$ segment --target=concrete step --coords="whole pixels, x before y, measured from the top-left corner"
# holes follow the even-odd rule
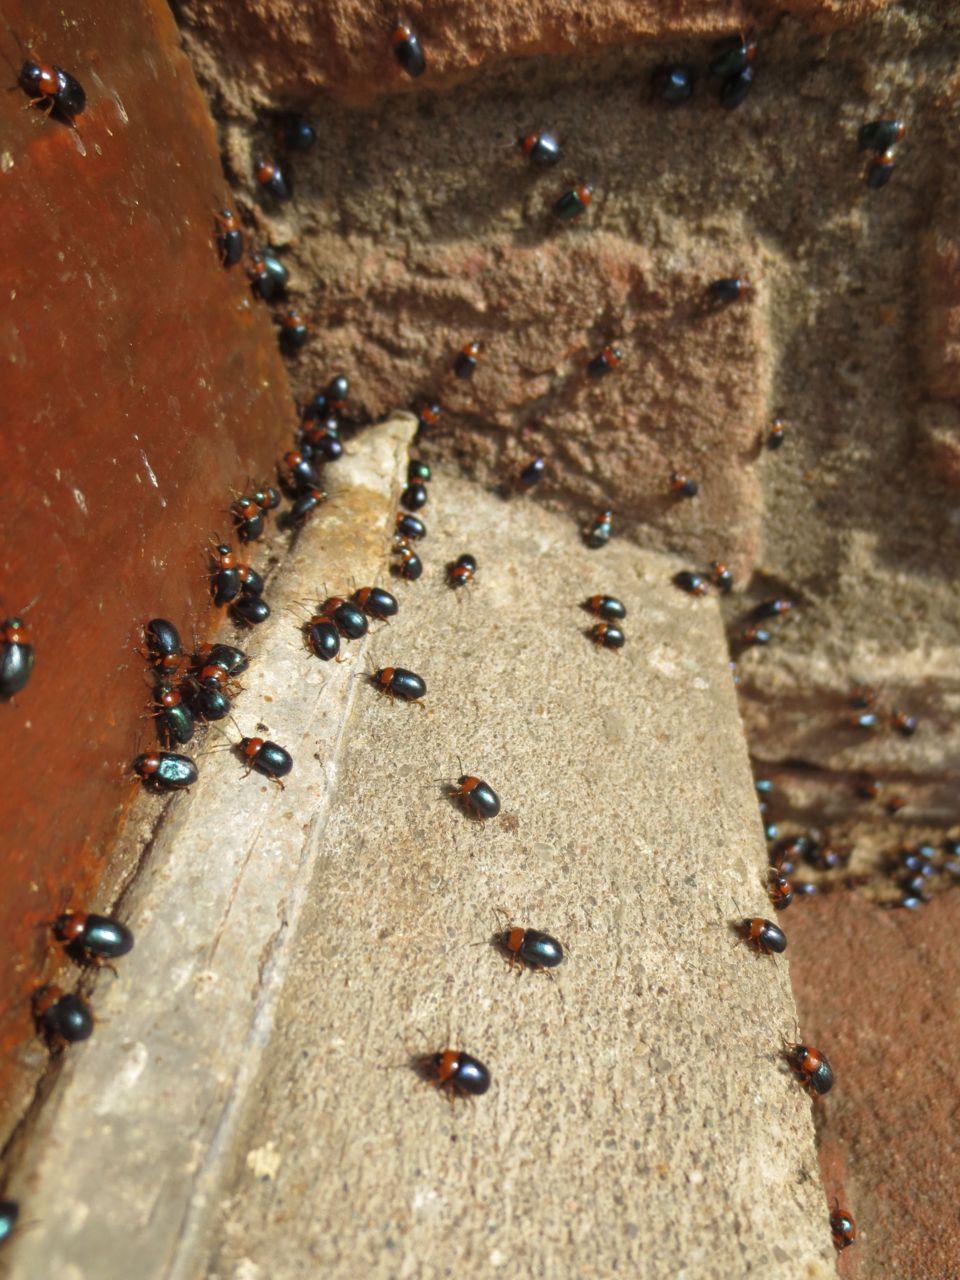
[[[397,586],[401,614],[349,649],[348,662],[322,664],[304,649],[297,625],[319,588],[388,583],[389,540],[413,419],[400,415],[359,438],[334,473],[330,505],[304,532],[270,589],[274,615],[249,641],[254,660],[235,708],[239,727],[287,746],[296,763],[283,792],[223,750],[202,757],[200,784],[168,805],[143,799],[156,824],[145,870],[125,905],[138,942],[116,979],[103,973],[94,1000],[103,1020],[91,1042],[69,1053],[9,1187],[38,1226],[17,1235],[5,1258],[11,1280],[60,1275],[76,1280],[224,1280],[522,1274],[569,1277],[825,1277],[835,1272],[808,1099],[783,1062],[781,1036],[796,1038],[786,958],[760,958],[735,945],[729,922],[739,913],[767,915],[764,845],[716,601],[690,599],[670,585],[676,563],[622,542],[588,551],[569,522],[522,498],[503,500],[443,474],[430,487],[422,580]],[[493,1083],[486,1096],[450,1105],[410,1068],[413,1055],[462,1048],[488,1065]],[[512,921],[557,935],[568,954],[554,973],[513,973],[490,942],[501,906]],[[582,600],[603,591],[627,603],[626,647],[612,652],[591,644]],[[502,812],[481,826],[444,792],[462,765],[500,793]],[[375,668],[401,665],[422,674],[429,689],[422,708],[382,696],[367,678]],[[455,593],[445,584],[444,563],[469,550],[480,562],[475,584]]]

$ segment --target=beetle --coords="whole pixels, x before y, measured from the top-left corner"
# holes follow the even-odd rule
[[[248,766],[247,773],[254,769],[283,788],[282,778],[291,772],[293,765],[292,757],[286,750],[274,742],[257,737],[243,737],[238,745],[239,750],[245,758]]]
[[[461,800],[466,809],[483,824],[483,820],[497,816],[500,812],[501,804],[497,793],[483,780],[475,776],[463,774],[459,777],[456,786],[451,787],[452,798]]]
[[[333,619],[329,614],[322,613],[312,616],[304,625],[305,633],[309,646],[317,657],[325,661],[335,659],[339,662],[343,660],[340,654],[340,634]]]
[[[740,73],[754,61],[757,50],[757,41],[751,36],[745,37],[740,34],[725,39],[718,44],[709,65],[709,69],[712,75],[725,80]]]
[[[778,417],[771,421],[766,440],[767,449],[775,451],[781,447],[784,441],[786,430],[786,423],[782,418]]]
[[[537,485],[544,475],[546,463],[544,458],[538,456],[530,460],[520,471],[516,479],[516,488],[522,492],[528,492]]]
[[[262,576],[250,566],[245,564],[239,564],[237,568],[241,584],[241,591],[244,596],[253,597],[261,597],[266,586]]]
[[[452,366],[456,376],[462,379],[472,378],[478,364],[482,344],[477,339],[466,343],[457,355]]]
[[[592,201],[594,192],[593,184],[580,184],[564,193],[554,202],[553,213],[558,219],[565,221],[577,218],[588,208]]]
[[[408,464],[408,468],[407,473],[408,483],[418,483],[423,484],[428,483],[431,479],[431,470],[429,465],[424,461],[420,459],[411,459]]]
[[[592,525],[585,533],[585,541],[587,546],[591,548],[598,548],[607,544],[612,536],[612,528],[613,514],[612,510],[607,510],[597,514],[594,518]]]
[[[32,997],[32,1009],[37,1030],[43,1034],[51,1047],[60,1047],[64,1044],[80,1042],[90,1037],[94,1028],[94,1019],[89,1007],[81,997],[73,993],[66,994],[57,986],[50,984],[35,991]]]
[[[225,208],[214,215],[217,231],[217,240],[222,266],[228,267],[237,264],[242,258],[244,245],[242,231],[235,214],[229,208]]]
[[[834,1245],[837,1250],[841,1251],[855,1242],[856,1238],[856,1226],[852,1215],[846,1210],[841,1208],[838,1200],[835,1200],[829,1221]]]
[[[266,601],[256,596],[243,594],[231,604],[230,609],[232,615],[237,621],[250,626],[256,626],[267,620],[271,612],[270,608]]]
[[[180,690],[170,682],[164,681],[157,686],[155,705],[160,709],[153,714],[157,722],[157,729],[162,745],[168,747],[173,744],[184,745],[190,742],[194,734],[194,719],[189,707],[184,704]]]
[[[412,539],[417,540],[425,537],[427,532],[426,527],[420,519],[414,515],[398,511],[396,519],[396,531],[401,539]]]
[[[564,956],[562,945],[552,936],[534,929],[526,929],[516,926],[508,926],[506,930],[495,934],[495,942],[508,956],[511,968],[519,966],[521,973],[525,966],[534,971],[542,971],[556,967],[562,963]]]
[[[583,608],[598,617],[605,620],[623,620],[626,616],[626,609],[622,602],[614,597],[600,594],[592,596],[584,602]]]
[[[9,1239],[14,1232],[19,1215],[19,1206],[17,1202],[9,1200],[0,1200],[0,1246]]]
[[[683,473],[673,472],[670,477],[670,484],[671,492],[679,498],[694,498],[700,489],[697,481]]]
[[[68,954],[86,964],[98,964],[121,957],[132,950],[134,943],[133,935],[127,926],[110,917],[92,913],[68,911],[57,917],[52,926],[55,939],[64,944]]]
[[[762,646],[769,644],[772,638],[771,633],[766,629],[751,625],[742,629],[737,636],[738,643],[743,647]]]
[[[212,644],[206,643],[199,646],[193,657],[193,665],[201,668],[210,664],[215,663],[221,666],[231,675],[236,676],[247,670],[249,666],[249,658],[242,650],[233,646],[221,643]]]
[[[255,174],[256,180],[262,189],[279,201],[289,201],[292,197],[292,185],[277,162],[260,159],[255,166]]]
[[[279,338],[281,349],[284,354],[291,355],[300,350],[306,343],[309,337],[309,327],[298,312],[290,308],[280,320],[280,329]]]
[[[290,151],[304,152],[309,151],[316,142],[316,133],[313,127],[306,118],[298,114],[291,114],[281,119],[276,130],[276,137],[279,144]]]
[[[612,649],[618,649],[623,647],[625,643],[625,635],[620,628],[608,622],[599,622],[594,625],[589,634],[594,643],[600,646]]]
[[[262,536],[265,525],[264,512],[254,499],[245,495],[237,498],[230,507],[230,512],[233,518],[237,534],[241,541],[250,541],[257,540]]]
[[[591,359],[587,365],[586,373],[593,378],[600,378],[608,374],[618,367],[623,359],[623,353],[621,348],[609,345],[604,347],[602,351]]]
[[[751,286],[746,280],[740,277],[731,277],[716,279],[708,285],[707,292],[710,300],[719,305],[729,305],[742,299],[750,292]]]
[[[383,620],[396,615],[399,609],[398,601],[392,594],[378,587],[367,587],[357,590],[351,599],[366,613],[375,618]]]
[[[739,72],[724,80],[721,86],[719,98],[721,105],[728,110],[733,110],[740,106],[748,95],[752,87],[754,76],[754,71],[752,67],[746,66]]]
[[[562,149],[557,139],[551,134],[545,131],[527,133],[518,138],[518,145],[528,159],[535,165],[539,167],[551,167],[557,164],[562,156]]]
[[[785,598],[778,598],[760,602],[753,610],[753,616],[758,619],[771,619],[782,616],[792,611],[794,607],[793,601]]]
[[[834,1081],[834,1073],[826,1056],[815,1048],[799,1043],[785,1045],[785,1058],[812,1096],[826,1094],[832,1088]]]
[[[760,917],[750,918],[744,917],[732,926],[739,936],[740,941],[751,946],[758,952],[765,955],[771,955],[784,952],[787,946],[786,936],[778,926],[769,920]]]
[[[327,492],[319,488],[310,488],[299,494],[286,516],[286,523],[292,527],[302,525],[313,512],[327,501]]]
[[[339,434],[339,428],[335,418],[330,418],[323,423],[313,422],[304,426],[300,434],[300,447],[305,456],[308,449],[325,462],[338,461],[343,455],[344,449]]]
[[[872,157],[867,167],[866,176],[866,184],[869,189],[879,189],[887,185],[893,174],[896,162],[894,149],[889,149],[880,154]]]
[[[345,410],[349,392],[349,380],[346,374],[341,373],[334,376],[330,381],[324,393],[332,409],[338,413]]]
[[[210,578],[214,603],[218,608],[227,605],[239,595],[242,587],[241,578],[234,553],[228,544],[216,544],[210,554],[215,566]]]
[[[9,698],[23,690],[30,678],[34,664],[34,650],[31,641],[31,633],[20,617],[9,617],[0,624],[0,697]]]
[[[902,140],[906,132],[906,126],[901,118],[868,122],[862,125],[858,131],[858,146],[860,150],[870,150],[878,154],[886,152],[897,143]]]
[[[340,597],[329,597],[323,605],[322,612],[332,617],[342,635],[350,639],[359,639],[367,634],[369,625],[366,617],[361,609],[355,604]]]
[[[702,576],[692,571],[682,570],[674,575],[672,581],[678,587],[689,594],[703,596],[708,593],[708,585]]]
[[[448,585],[455,589],[473,582],[477,568],[476,558],[469,554],[463,554],[448,568]]]
[[[153,665],[158,671],[171,672],[179,668],[183,661],[183,653],[179,633],[172,623],[162,618],[154,618],[147,623],[144,629],[145,642]]]
[[[279,507],[281,500],[281,494],[277,489],[269,485],[261,485],[253,492],[253,500],[264,514]]]
[[[416,78],[423,74],[426,69],[425,55],[417,35],[409,25],[398,21],[392,32],[392,42],[394,54],[401,68],[412,78]]]
[[[416,1063],[418,1070],[447,1094],[452,1102],[456,1097],[481,1096],[487,1092],[491,1083],[490,1071],[479,1060],[461,1051],[447,1049],[431,1055],[419,1058]]]
[[[275,255],[262,250],[251,257],[247,270],[253,292],[264,301],[270,301],[283,295],[289,280],[289,271]]]
[[[400,562],[392,567],[392,572],[397,576],[410,581],[415,581],[421,577],[423,570],[423,565],[421,559],[407,543],[401,542],[395,550],[401,557]]]
[[[417,674],[406,669],[389,667],[377,671],[371,678],[372,682],[383,692],[407,701],[416,702],[421,705],[418,700],[426,695],[427,689],[425,681]]]
[[[320,487],[320,478],[310,462],[300,450],[289,450],[283,456],[278,471],[282,485],[291,497],[296,497],[303,493]]]
[[[18,84],[31,100],[31,105],[38,106],[75,129],[75,117],[86,109],[86,93],[80,83],[70,74],[55,64],[49,66],[27,58],[21,65],[18,76]]]
[[[785,910],[793,901],[794,893],[794,885],[791,879],[778,867],[770,867],[770,882],[768,891],[771,901],[777,911]]]
[[[438,426],[442,410],[440,405],[436,403],[422,403],[413,410],[417,417],[419,432]]]
[[[716,589],[722,594],[727,594],[731,591],[734,581],[731,571],[722,561],[712,561],[710,567],[710,580]]]
[[[187,757],[176,753],[162,751],[138,755],[132,765],[132,769],[144,782],[149,783],[157,790],[176,790],[188,788],[198,780],[198,771],[193,761]]]
[[[898,709],[894,709],[891,714],[891,725],[901,736],[908,737],[912,736],[916,731],[918,723],[916,718]]]
[[[691,67],[680,65],[668,65],[659,68],[654,72],[651,83],[652,96],[671,106],[682,105],[692,97],[694,84],[694,74]]]
[[[414,482],[409,484],[403,492],[400,499],[401,506],[411,512],[419,511],[428,502],[428,495],[426,487],[421,482]]]

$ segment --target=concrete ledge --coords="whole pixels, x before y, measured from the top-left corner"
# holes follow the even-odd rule
[[[270,595],[277,608],[236,711],[244,733],[260,718],[297,761],[282,795],[224,753],[203,758],[200,786],[166,811],[147,872],[130,901],[138,942],[117,983],[101,982],[96,1004],[108,1021],[67,1063],[11,1189],[44,1220],[9,1249],[11,1277],[210,1280],[487,1275],[816,1278],[835,1274],[808,1100],[780,1059],[780,1033],[793,1035],[794,1012],[785,965],[734,946],[728,923],[737,910],[767,915],[764,847],[716,602],[690,600],[669,584],[676,564],[619,542],[588,552],[570,523],[522,499],[503,502],[444,475],[432,482],[422,581],[399,588],[401,615],[351,652],[350,664],[322,667],[304,651],[283,603],[311,597],[314,584],[385,583],[392,499],[410,419],[363,435],[337,476],[344,489],[302,539]],[[453,1046],[481,1057],[494,1076],[486,1097],[451,1108],[408,1069],[409,1055]],[[558,935],[569,955],[557,974],[513,974],[489,942],[499,904],[517,921]],[[445,797],[437,778],[457,778],[458,758],[498,790],[504,810],[482,828]],[[605,590],[627,602],[627,647],[615,653],[590,644],[582,599]],[[390,702],[363,678],[382,665],[406,665],[427,679],[426,709]],[[480,561],[475,587],[455,593],[444,584],[444,563],[467,550]]]

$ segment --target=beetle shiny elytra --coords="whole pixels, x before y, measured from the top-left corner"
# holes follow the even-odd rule
[[[322,612],[332,617],[342,635],[354,640],[362,638],[367,633],[369,625],[364,612],[355,604],[338,597],[330,597],[325,601]]]
[[[455,1097],[480,1096],[487,1092],[491,1083],[490,1071],[480,1061],[463,1052],[448,1049],[418,1060],[419,1069],[439,1088],[446,1092],[452,1101]]]
[[[552,936],[533,929],[525,929],[515,926],[511,926],[496,935],[497,945],[507,954],[512,968],[519,965],[520,969],[527,967],[535,971],[540,971],[556,967],[563,962],[564,954],[561,944]]]
[[[410,702],[417,702],[426,695],[427,689],[425,681],[417,674],[404,668],[386,668],[377,671],[371,678],[374,684],[383,692]]]
[[[617,598],[601,594],[593,596],[584,602],[583,607],[589,612],[602,619],[609,621],[623,620],[626,616],[626,609],[622,602]]]
[[[538,484],[545,473],[546,463],[544,457],[534,457],[520,471],[516,480],[516,488],[522,492],[528,492]]]
[[[132,764],[132,770],[146,783],[150,783],[158,790],[177,790],[187,788],[197,781],[198,775],[196,765],[187,757],[174,753],[162,751],[153,753],[146,753],[137,757]]]
[[[601,352],[590,360],[587,366],[587,375],[594,378],[601,378],[608,374],[618,367],[623,359],[622,349],[616,346],[605,346]]]
[[[173,744],[184,745],[190,742],[194,734],[194,720],[191,711],[184,703],[180,689],[165,680],[156,687],[156,704],[159,710],[153,714],[156,720],[158,735],[162,744],[168,747]]]
[[[385,620],[396,615],[399,609],[398,601],[392,594],[378,587],[365,587],[356,591],[351,599],[368,615],[378,619]]]
[[[242,595],[230,605],[230,610],[235,619],[250,626],[262,624],[270,615],[271,611],[267,602],[256,596]]]
[[[427,531],[426,527],[418,517],[407,513],[399,512],[396,518],[396,528],[397,534],[400,538],[418,540],[426,536]]]
[[[89,1038],[94,1028],[93,1016],[86,1002],[76,994],[70,993],[66,994],[56,985],[48,985],[37,990],[32,998],[33,1013],[37,1029],[44,1035],[51,1047],[59,1047],[66,1043],[77,1043]]]
[[[159,671],[168,672],[175,670],[181,665],[183,658],[180,636],[174,625],[165,619],[155,618],[147,623],[144,629],[145,642],[154,667]]]
[[[590,635],[595,644],[611,649],[621,649],[625,643],[625,635],[620,628],[608,622],[597,622],[590,631]]]
[[[53,932],[56,939],[65,945],[68,954],[84,963],[94,964],[120,957],[130,952],[134,944],[132,932],[123,924],[113,918],[91,913],[69,911],[60,915],[53,923]]]
[[[11,1237],[15,1229],[19,1216],[19,1206],[17,1202],[9,1200],[0,1200],[0,1247]]]
[[[592,203],[594,188],[591,184],[580,184],[562,194],[556,201],[553,207],[554,216],[563,221],[573,220],[580,216]]]
[[[784,952],[787,946],[787,939],[782,930],[771,921],[758,917],[756,918],[743,918],[733,926],[741,941],[751,946],[760,953],[766,955],[778,954]]]
[[[278,163],[266,160],[259,160],[255,167],[255,178],[261,188],[279,201],[289,201],[292,197],[292,185]]]
[[[465,774],[460,776],[456,785],[450,790],[453,798],[461,800],[468,813],[482,821],[497,816],[501,808],[500,799],[492,787],[480,778]]]
[[[236,217],[232,210],[225,208],[214,216],[217,229],[217,242],[222,265],[226,267],[234,265],[240,261],[243,255],[243,235]]]
[[[708,584],[701,575],[689,570],[682,570],[675,574],[672,580],[675,585],[686,593],[698,596],[702,596],[708,594]]]
[[[9,698],[22,690],[29,681],[34,666],[34,651],[31,641],[31,635],[21,618],[11,617],[0,623],[0,697]]]
[[[454,360],[453,371],[458,378],[465,379],[471,379],[477,367],[481,350],[481,343],[476,339],[465,344]]]
[[[559,162],[562,156],[562,149],[557,139],[551,134],[544,131],[529,133],[518,138],[519,147],[531,162],[538,167],[551,167]]]
[[[597,548],[607,545],[612,534],[613,511],[607,510],[597,514],[594,518],[592,525],[585,534],[586,545],[591,548]]]
[[[63,122],[76,128],[74,117],[83,113],[86,103],[86,95],[84,89],[74,77],[57,65],[47,66],[28,58],[22,63],[18,76],[18,85],[32,100],[31,104],[45,109]]]
[[[420,76],[426,71],[426,58],[417,34],[406,23],[398,23],[395,27],[392,34],[392,43],[395,57],[403,70],[414,79]]]
[[[243,737],[238,748],[248,762],[248,773],[253,769],[283,788],[282,778],[291,772],[293,765],[292,757],[286,750],[274,742],[257,737]]]
[[[829,1220],[834,1246],[840,1252],[854,1243],[856,1239],[856,1225],[852,1216],[847,1210],[840,1208],[839,1201],[835,1201]]]
[[[833,1087],[834,1075],[826,1056],[816,1049],[801,1043],[796,1043],[786,1046],[785,1052],[787,1060],[811,1095],[824,1095]]]
[[[305,625],[305,632],[308,644],[315,655],[322,660],[327,661],[333,659],[340,661],[340,634],[332,617],[326,614],[319,614],[310,618]]]

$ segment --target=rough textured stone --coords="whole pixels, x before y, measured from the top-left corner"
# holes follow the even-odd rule
[[[929,233],[923,257],[923,267],[926,278],[925,316],[927,328],[925,347],[929,390],[932,395],[947,399],[960,397],[960,243],[944,229]],[[952,216],[941,219],[953,227],[956,223],[955,211],[951,209]]]
[[[532,1274],[704,1278],[745,1274],[826,1280],[834,1266],[813,1144],[811,1104],[783,1063],[779,1038],[794,1022],[785,966],[733,945],[732,899],[761,910],[763,848],[716,603],[689,601],[669,584],[676,562],[617,541],[598,553],[584,548],[572,521],[525,502],[507,503],[441,473],[431,483],[423,579],[403,586],[400,615],[323,672],[303,649],[294,618],[277,615],[264,628],[236,715],[244,728],[262,720],[296,758],[283,795],[226,755],[204,757],[200,786],[168,811],[129,909],[139,942],[107,994],[105,1027],[67,1063],[10,1190],[43,1206],[42,1221],[11,1248],[9,1280],[59,1274],[108,1280],[174,1278],[508,1274],[521,1256]],[[385,499],[408,418],[357,440],[325,519],[308,528],[273,592],[280,606],[306,595],[318,573],[384,580],[393,507]],[[453,1108],[410,1070],[409,1056],[451,1044],[475,1052],[493,1071],[489,1095]],[[491,944],[498,905],[519,922],[556,932],[568,951],[556,975],[513,973]],[[627,647],[614,653],[591,645],[583,597],[614,588],[628,604]],[[482,828],[443,793],[460,758],[499,790],[503,812]],[[427,679],[425,706],[391,702],[367,680],[369,670],[402,662]],[[480,561],[475,585],[457,594],[444,583],[446,562],[470,548]]]

